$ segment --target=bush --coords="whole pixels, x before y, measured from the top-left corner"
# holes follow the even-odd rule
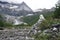
[[[51,28],[52,23],[53,24],[57,24],[60,23],[60,19],[53,19],[52,14],[51,15],[45,16],[45,19],[47,20],[42,21],[42,23],[40,25],[40,29],[43,30],[48,29],[46,28]]]
[[[42,32],[40,33],[36,33],[38,34],[34,35],[35,40],[49,40],[51,35],[45,34]]]
[[[34,36],[35,40],[60,40],[60,33],[55,32],[54,34],[54,32],[50,33],[45,33],[45,35],[42,31],[42,33],[38,33]]]

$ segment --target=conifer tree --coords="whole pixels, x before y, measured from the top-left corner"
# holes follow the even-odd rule
[[[60,5],[56,5],[56,7],[54,13],[54,18],[60,18]]]

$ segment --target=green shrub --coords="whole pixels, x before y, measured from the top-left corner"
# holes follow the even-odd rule
[[[46,28],[51,28],[52,23],[53,24],[57,24],[60,23],[60,19],[53,19],[52,14],[50,15],[45,16],[45,20],[41,22],[43,23],[40,24],[40,29],[43,30],[48,29]]]

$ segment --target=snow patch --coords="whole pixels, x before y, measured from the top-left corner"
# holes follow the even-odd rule
[[[14,9],[19,7],[17,6],[14,6],[10,7],[10,9]]]
[[[27,14],[29,15],[25,15],[28,16],[32,16],[34,14]]]

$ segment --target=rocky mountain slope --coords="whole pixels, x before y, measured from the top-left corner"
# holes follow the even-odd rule
[[[10,29],[6,29],[4,30],[0,30],[0,40],[34,40],[34,38],[30,37],[28,34],[30,29],[14,29],[8,30]]]
[[[23,2],[19,4],[12,3],[4,2],[0,1],[0,13],[3,14],[1,13],[10,15],[15,16],[23,16],[29,14],[33,14],[33,12],[31,8],[29,7],[27,6],[29,5],[25,5],[27,4]]]

